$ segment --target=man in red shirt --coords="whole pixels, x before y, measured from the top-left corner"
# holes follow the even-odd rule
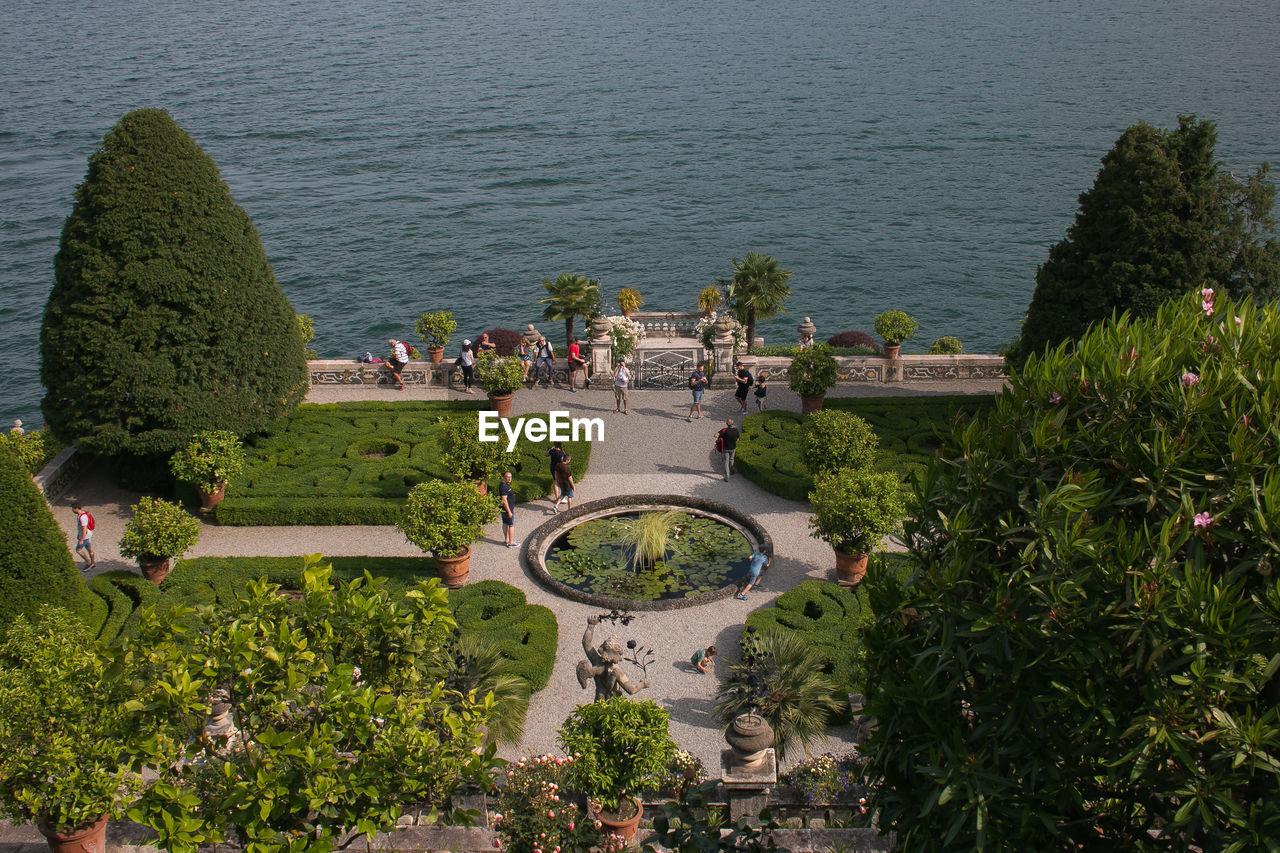
[[[589,387],[590,381],[587,371],[587,364],[581,355],[580,338],[574,338],[570,343],[568,349],[570,392],[576,392],[575,383],[575,373],[580,370],[584,373],[584,389]]]

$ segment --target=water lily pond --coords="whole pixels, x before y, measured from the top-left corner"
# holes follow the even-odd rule
[[[591,594],[645,601],[689,598],[740,582],[746,575],[752,550],[750,541],[738,529],[715,518],[680,511],[666,512],[665,541],[661,558],[636,561],[636,547],[628,544],[630,532],[645,513],[629,512],[592,519],[573,527],[554,541],[544,560],[548,574],[568,586]]]

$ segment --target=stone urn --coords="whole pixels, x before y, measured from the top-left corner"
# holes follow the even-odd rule
[[[746,713],[735,718],[726,731],[725,738],[732,750],[735,766],[742,769],[753,769],[762,763],[769,748],[774,745],[775,735],[770,725],[761,715],[754,713]]]

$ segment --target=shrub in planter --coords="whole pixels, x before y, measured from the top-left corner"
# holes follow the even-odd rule
[[[109,659],[101,653],[83,623],[61,608],[43,605],[35,613],[15,617],[0,648],[0,767],[0,814],[18,823],[40,823],[43,830],[63,832],[89,827],[104,816],[117,817],[142,785],[129,763],[130,735],[141,734],[148,715],[137,714],[131,680],[112,670]]]
[[[637,310],[645,303],[639,291],[630,287],[623,287],[618,292],[616,300],[619,309],[624,312],[632,312]]]
[[[119,542],[119,549],[122,556],[141,561],[177,557],[194,547],[198,540],[200,528],[199,522],[180,506],[165,500],[144,496],[132,508],[133,516],[125,525],[123,534]]]
[[[500,357],[491,352],[479,353],[476,359],[475,378],[491,397],[505,396],[513,393],[524,385],[524,365],[517,357],[511,356]]]
[[[918,322],[905,312],[898,310],[890,310],[877,315],[874,321],[875,332],[889,345],[899,345],[913,337],[918,330]]]
[[[862,788],[863,770],[866,762],[864,757],[855,751],[837,755],[830,753],[805,759],[782,774],[779,781],[799,790],[807,803],[811,805],[830,804],[845,800]],[[860,805],[861,815],[867,814],[864,796]]]
[[[830,346],[825,344],[816,344],[798,352],[792,360],[789,370],[789,388],[803,397],[821,396],[837,383],[838,363],[835,359]]]
[[[700,290],[697,300],[697,304],[698,310],[708,314],[715,311],[721,303],[723,297],[720,288],[714,285],[710,285]]]
[[[810,498],[813,514],[809,520],[812,535],[826,542],[837,551],[849,554],[866,554],[878,549],[883,538],[896,529],[906,515],[901,483],[894,474],[844,469],[818,479]]]
[[[410,491],[404,513],[396,524],[408,541],[436,557],[453,557],[462,553],[481,535],[483,526],[495,520],[498,513],[496,496],[478,494],[473,484],[430,481],[416,486]]]
[[[185,447],[174,454],[170,461],[170,469],[177,480],[194,485],[202,494],[212,495],[229,480],[239,475],[244,468],[246,457],[242,442],[234,433],[224,430],[208,430],[197,433]]]
[[[805,424],[803,453],[807,467],[815,476],[841,469],[864,469],[870,466],[875,458],[878,445],[878,436],[864,419],[844,411],[834,410],[814,412]]]
[[[456,417],[443,417],[438,419],[443,431],[443,450],[441,461],[451,475],[460,481],[472,483],[479,482],[487,483],[503,470],[507,457],[502,442],[483,442],[479,440],[478,415]]]
[[[452,335],[457,328],[457,324],[451,311],[432,312],[423,313],[416,322],[416,330],[424,344],[429,351],[442,351],[448,344]]]
[[[508,765],[504,772],[505,781],[498,798],[498,812],[493,821],[493,828],[500,835],[502,849],[510,853],[550,853],[554,850],[569,851],[588,851],[600,843],[600,835],[591,818],[570,796],[570,774],[575,758],[544,754],[528,756]]]
[[[826,343],[837,349],[860,347],[870,351],[866,354],[880,355],[882,351],[880,345],[872,336],[865,332],[856,330],[846,330],[831,336]]]
[[[935,340],[928,349],[928,353],[932,355],[945,354],[960,354],[963,350],[962,342],[957,337],[951,336],[942,336]]]
[[[656,790],[665,777],[668,764],[677,750],[668,733],[668,712],[650,700],[636,701],[620,696],[579,706],[565,721],[558,731],[559,742],[565,753],[576,757],[568,772],[574,788],[599,804],[604,811],[616,814],[626,798],[639,796],[642,792]]]

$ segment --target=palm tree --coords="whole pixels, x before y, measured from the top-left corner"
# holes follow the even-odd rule
[[[793,273],[780,267],[780,262],[770,256],[750,252],[741,263],[736,258],[732,259],[734,274],[732,279],[720,282],[725,288],[727,305],[739,322],[745,324],[747,347],[754,344],[756,320],[769,320],[780,311],[786,313],[783,304],[792,292],[787,283]]]
[[[562,273],[553,281],[544,278],[541,283],[550,295],[538,302],[548,306],[543,313],[541,319],[545,321],[565,320],[566,344],[572,343],[574,319],[579,316],[586,318],[594,313],[600,300],[599,281],[578,274]]]
[[[476,698],[482,700],[487,693],[492,693],[494,698],[493,710],[486,724],[490,738],[501,744],[514,744],[520,741],[530,700],[530,684],[517,673],[512,661],[503,656],[496,642],[471,634],[463,634],[459,640],[458,654],[455,660],[456,685],[462,692],[475,691]]]
[[[715,714],[722,723],[728,725],[740,714],[754,712],[767,719],[775,734],[775,745],[780,756],[792,745],[797,743],[804,747],[823,736],[828,719],[841,708],[834,696],[837,686],[822,670],[823,658],[798,634],[775,631],[758,632],[748,626],[742,640],[742,662],[730,665],[730,674],[719,687]]]

